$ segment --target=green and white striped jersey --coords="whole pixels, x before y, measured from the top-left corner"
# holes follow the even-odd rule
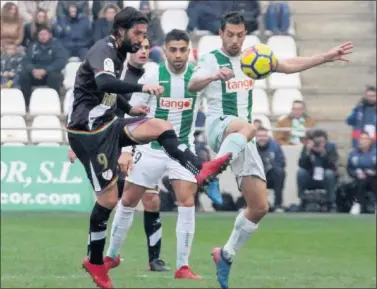
[[[144,93],[134,93],[131,98],[130,103],[133,106],[140,104],[146,104],[150,106],[150,112],[147,117],[163,119],[169,121],[173,126],[179,139],[193,150],[194,146],[194,134],[196,117],[200,103],[199,94],[195,93],[190,93],[187,89],[189,81],[194,71],[194,66],[191,64],[187,64],[186,69],[182,74],[175,74],[170,71],[166,62],[161,64],[147,67],[144,74],[139,81],[140,84],[159,84],[164,87],[164,92],[162,96],[157,97]],[[147,145],[154,149],[162,149],[156,140]]]
[[[228,115],[236,116],[251,122],[252,120],[252,89],[255,81],[245,75],[241,69],[239,56],[231,57],[226,55],[220,50],[214,50],[202,56],[194,73],[193,78],[198,76],[201,77],[215,74],[220,68],[227,67],[234,71],[234,78],[227,81],[218,80],[211,83],[202,91],[203,97],[206,97],[208,110],[207,116]]]

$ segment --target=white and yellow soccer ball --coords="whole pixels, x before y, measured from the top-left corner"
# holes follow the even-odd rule
[[[262,79],[268,77],[276,68],[277,63],[277,59],[273,52],[267,45],[263,44],[257,44],[253,46],[244,50],[240,56],[241,68],[244,74],[249,77],[255,80]]]

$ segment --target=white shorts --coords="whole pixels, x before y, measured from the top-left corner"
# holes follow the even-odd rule
[[[151,193],[153,192],[157,193],[156,188],[166,172],[170,180],[177,179],[195,183],[197,182],[194,175],[180,164],[169,157],[164,151],[143,147],[137,147],[135,152],[133,168],[130,173],[126,178],[128,182],[150,189],[145,192]]]
[[[247,144],[245,149],[240,153],[236,159],[231,162],[231,171],[235,174],[238,185],[240,188],[242,177],[247,176],[254,176],[266,181],[263,163],[257,150],[257,148],[253,141],[252,141]],[[206,128],[208,143],[210,147],[213,151],[217,153],[220,148],[224,133],[229,123],[234,120],[239,118],[235,116],[220,116],[211,116],[207,117],[206,122]]]

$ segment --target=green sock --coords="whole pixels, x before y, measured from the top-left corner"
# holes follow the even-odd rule
[[[247,138],[244,136],[238,133],[230,133],[224,140],[221,145],[216,157],[220,157],[226,154],[227,153],[232,153],[232,159],[235,160],[241,151],[246,147],[247,143]]]

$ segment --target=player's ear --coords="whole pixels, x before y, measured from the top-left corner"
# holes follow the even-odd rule
[[[218,33],[221,38],[223,36],[223,32],[221,28],[219,28]]]
[[[166,54],[167,48],[166,49],[166,44],[163,45],[163,50],[164,54]]]

